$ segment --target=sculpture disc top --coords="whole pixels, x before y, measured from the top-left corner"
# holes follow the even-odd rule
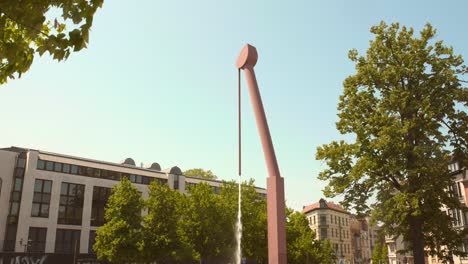
[[[258,55],[257,51],[255,47],[250,45],[251,44],[246,44],[242,49],[237,60],[236,65],[237,68],[242,69],[246,67],[251,67],[253,68],[255,66],[258,59]]]

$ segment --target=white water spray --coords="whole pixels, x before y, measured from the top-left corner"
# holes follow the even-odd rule
[[[242,202],[241,195],[241,181],[239,178],[239,185],[238,204],[238,211],[236,224],[235,231],[236,243],[235,260],[235,264],[241,264],[242,256],[241,247],[242,231],[241,212],[241,200]]]

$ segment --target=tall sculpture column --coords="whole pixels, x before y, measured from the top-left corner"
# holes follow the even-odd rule
[[[237,68],[244,70],[251,100],[262,145],[268,171],[267,186],[267,208],[268,230],[268,250],[269,264],[287,264],[286,245],[285,209],[284,188],[284,181],[280,174],[268,125],[260,94],[253,67],[255,66],[258,58],[258,54],[255,48],[247,43],[241,51],[236,63]]]

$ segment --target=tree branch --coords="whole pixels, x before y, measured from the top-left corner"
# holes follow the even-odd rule
[[[16,23],[17,24],[29,29],[33,30],[47,37],[49,37],[49,35],[44,32],[43,31],[36,28],[32,26],[27,25],[15,19],[7,13],[1,8],[0,9],[0,14],[4,14],[8,19]]]

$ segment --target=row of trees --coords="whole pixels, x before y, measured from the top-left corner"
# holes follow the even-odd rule
[[[94,249],[99,259],[115,263],[147,263],[151,262],[164,263],[194,263],[233,263],[235,243],[234,236],[238,202],[238,185],[233,182],[225,182],[220,190],[219,194],[215,194],[212,187],[203,183],[189,188],[189,195],[182,194],[169,188],[167,184],[161,184],[154,180],[149,187],[149,196],[145,201],[136,187],[127,179],[123,179],[121,183],[114,187],[106,207],[105,215],[106,223],[98,230]],[[266,200],[255,189],[253,181],[243,183],[242,190],[242,233],[242,256],[257,263],[267,263],[267,227]],[[329,243],[315,240],[315,235],[309,227],[307,220],[303,214],[287,209],[287,217],[288,263],[333,263],[333,249]]]

